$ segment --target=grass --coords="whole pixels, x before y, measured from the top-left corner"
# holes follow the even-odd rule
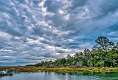
[[[51,68],[41,67],[27,66],[14,66],[10,67],[0,67],[0,70],[7,70],[5,69],[9,70],[13,70],[17,72],[50,72],[65,73],[113,73],[118,72],[118,67],[77,67],[79,68],[75,67],[59,67]]]

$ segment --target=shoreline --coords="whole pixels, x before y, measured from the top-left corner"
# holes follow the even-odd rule
[[[49,72],[64,73],[118,73],[118,67],[56,67],[52,68],[42,67],[26,66],[12,66],[6,67],[8,66],[2,67],[1,65],[0,70],[0,71],[5,70],[12,70],[18,72]]]

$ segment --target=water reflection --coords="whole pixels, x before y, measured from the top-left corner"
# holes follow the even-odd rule
[[[64,73],[66,74],[62,73],[64,74],[56,73],[51,73],[45,72],[42,72],[38,73],[19,73],[12,76],[8,76],[0,78],[0,80],[118,80],[118,75],[117,77],[118,74],[106,74],[102,75],[104,74],[96,75],[86,75],[76,74],[72,74]]]
[[[5,77],[8,77],[9,76],[9,77],[14,75],[1,75],[0,74],[0,78]],[[1,80],[2,79],[0,79],[0,80]]]

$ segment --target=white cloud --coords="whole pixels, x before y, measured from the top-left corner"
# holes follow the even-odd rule
[[[5,38],[9,40],[10,39],[13,37],[12,35],[6,32],[0,31],[0,38]]]
[[[59,14],[64,15],[64,11],[60,9],[58,11]]]
[[[5,49],[0,49],[0,52],[13,52],[13,50]]]
[[[0,53],[0,58],[4,57],[5,59],[9,57],[15,57],[17,58],[13,60],[13,63],[21,62],[28,63],[33,63],[37,62],[41,60],[48,60],[50,56],[51,57],[59,58],[60,57],[64,57],[68,55],[69,54],[73,55],[73,53],[83,51],[84,48],[90,48],[94,45],[93,39],[94,39],[99,35],[104,34],[102,33],[107,33],[107,35],[111,36],[115,35],[114,41],[115,40],[117,40],[117,29],[112,31],[111,30],[109,34],[107,31],[109,29],[110,31],[111,26],[114,24],[118,23],[118,13],[117,8],[116,10],[117,5],[114,5],[116,6],[114,10],[111,8],[115,6],[110,5],[108,4],[113,4],[112,1],[108,0],[86,0],[84,4],[80,5],[76,3],[72,3],[77,1],[75,0],[52,0],[48,3],[45,2],[49,0],[39,0],[39,3],[36,3],[36,5],[33,5],[33,1],[26,0],[23,2],[12,0],[8,1],[11,3],[6,3],[0,5],[4,8],[0,9],[0,21],[1,25],[0,26],[0,49],[1,55]],[[80,0],[80,4],[82,0]],[[4,11],[2,10],[1,9],[4,9]]]

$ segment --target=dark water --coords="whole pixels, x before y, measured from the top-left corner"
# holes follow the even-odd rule
[[[40,72],[38,73],[22,73],[16,74],[12,76],[1,77],[0,80],[118,80],[118,73],[104,74],[90,75],[75,74],[66,74],[52,73]]]

